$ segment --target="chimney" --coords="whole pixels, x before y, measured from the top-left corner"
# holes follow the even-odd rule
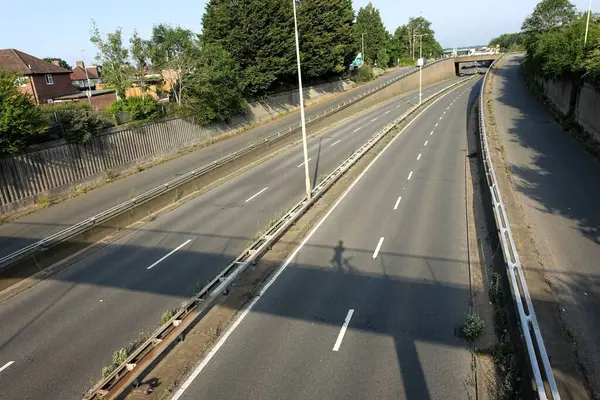
[[[59,63],[59,61],[57,60],[52,60],[51,63],[56,66],[60,66]]]
[[[76,64],[76,66],[81,68],[84,69],[85,69],[85,65],[83,61],[77,61]]]

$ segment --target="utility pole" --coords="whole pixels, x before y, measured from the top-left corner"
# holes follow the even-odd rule
[[[300,54],[297,22],[296,9],[296,4],[297,0],[292,0],[293,4],[296,49],[297,63],[299,87],[300,103],[301,124],[303,145],[304,161],[305,179],[307,200],[311,200],[311,184],[309,174],[307,143],[305,118],[301,73]]]
[[[588,11],[585,33],[584,40],[584,47],[586,46],[588,33],[589,27],[590,18],[591,12],[591,4],[592,0],[589,0]]]

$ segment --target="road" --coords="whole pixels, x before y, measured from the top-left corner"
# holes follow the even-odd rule
[[[298,201],[304,194],[304,176],[302,147],[296,146],[171,212],[108,246],[0,305],[0,320],[4,323],[0,335],[0,366],[15,361],[0,374],[1,394],[9,399],[38,398],[61,400],[75,398],[86,390],[98,378],[101,368],[110,363],[112,352],[135,339],[140,332],[148,332],[157,327],[161,313],[184,302],[247,246],[249,240],[278,213]],[[413,92],[376,107],[327,130],[309,141],[309,150],[311,179],[330,172],[378,130],[400,115],[417,100],[418,93]],[[425,89],[427,95],[452,82],[444,82]]]
[[[212,358],[205,359],[178,391],[172,400],[213,399],[474,399],[471,356],[467,343],[454,332],[469,312],[469,271],[467,260],[465,185],[465,158],[467,111],[477,95],[480,82],[474,84],[454,90],[432,106],[400,135],[350,190],[292,255],[258,297],[224,335],[212,352]]]
[[[0,257],[10,254],[45,237],[130,199],[132,193],[143,193],[155,187],[244,147],[251,143],[299,122],[299,113],[294,113],[287,116],[242,133],[226,140],[177,158],[101,187],[87,193],[57,204],[47,209],[40,210],[11,222],[0,225]],[[330,99],[306,108],[306,118],[311,118],[340,103],[346,101],[413,68],[405,67],[393,71],[361,86]]]
[[[581,145],[558,125],[536,100],[530,96],[519,71],[520,56],[512,56],[498,71],[493,87],[494,113],[497,124],[496,129],[505,149],[505,158],[510,167],[517,198],[521,204],[544,265],[544,272],[560,305],[567,322],[578,341],[579,353],[590,376],[590,382],[600,397],[600,315],[598,308],[600,296],[600,189],[598,182],[600,175],[600,162],[583,149]]]

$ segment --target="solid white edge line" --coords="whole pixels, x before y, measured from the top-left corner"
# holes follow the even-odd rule
[[[4,365],[1,367],[0,368],[0,372],[4,371],[6,369],[11,366],[14,362],[15,361],[10,361],[8,362]]]
[[[410,171],[409,175],[408,176],[407,180],[410,180],[412,176],[413,172],[414,171]]]
[[[384,240],[384,237],[381,237],[379,240],[375,250],[372,256],[373,259],[376,259],[381,248],[382,244]]]
[[[348,312],[340,331],[337,338],[333,348],[333,351],[337,352],[339,349],[346,332],[348,326],[353,315],[354,311],[354,309],[350,309]]]
[[[342,139],[338,140],[330,145],[330,147],[332,147],[341,141],[341,140]]]
[[[171,400],[178,400],[224,344],[228,338],[247,315],[258,301],[292,261],[320,227],[356,185],[375,163],[394,143],[398,137],[425,113],[431,107],[448,94],[453,92],[452,89],[435,100],[422,111],[413,119],[407,123],[400,133],[393,138],[384,148],[367,166],[358,176],[328,211],[319,221],[299,245],[279,268],[265,285],[256,297],[253,299],[221,338],[209,352],[203,360],[177,391]]]
[[[422,155],[420,152],[417,158],[417,160],[421,160],[420,159]]]
[[[180,245],[164,256],[154,263],[148,267],[147,266],[147,270],[149,270],[151,269],[180,249],[184,246],[191,242],[191,239],[188,239],[188,240]]]
[[[304,162],[303,162],[297,166],[297,168],[302,167],[300,166],[304,165]],[[312,158],[310,158],[306,161],[311,161]]]
[[[397,209],[401,201],[402,197],[400,196],[397,200],[394,206],[394,210],[398,210]]]
[[[257,193],[252,196],[246,200],[245,201],[246,203],[250,201],[262,193],[269,188],[267,187],[264,188]]]

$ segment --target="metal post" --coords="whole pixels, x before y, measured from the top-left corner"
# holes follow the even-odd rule
[[[422,53],[422,37],[428,34],[421,34],[419,35],[415,35],[419,37],[420,41],[419,59],[420,63],[419,68],[419,104],[421,104],[422,100],[422,70],[423,66]]]
[[[301,122],[303,145],[305,174],[306,186],[306,190],[307,200],[311,200],[311,184],[309,174],[307,143],[305,119],[304,107],[303,98],[303,92],[301,76],[301,71],[300,56],[298,32],[297,24],[296,9],[296,0],[292,0],[293,4],[294,17],[295,37],[296,49],[298,76],[299,85],[300,105]]]
[[[591,11],[591,4],[592,0],[589,0],[588,11],[586,26],[584,40],[584,47],[586,46],[589,26]]]

